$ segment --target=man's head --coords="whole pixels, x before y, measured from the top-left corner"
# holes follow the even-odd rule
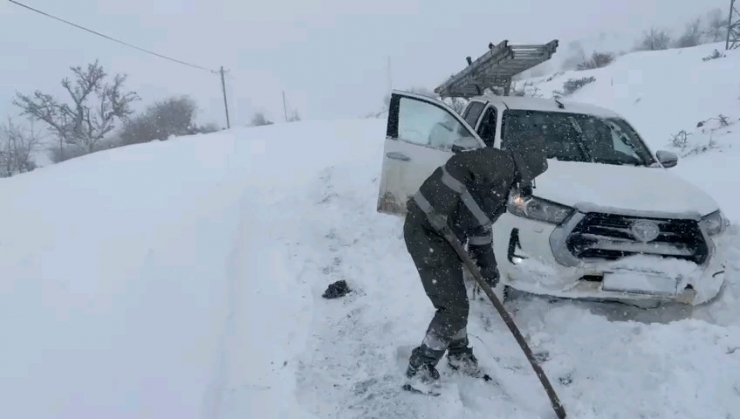
[[[541,131],[534,129],[518,132],[511,137],[508,142],[508,148],[512,155],[518,172],[520,187],[531,187],[534,179],[546,171],[548,167],[547,160],[546,140]]]

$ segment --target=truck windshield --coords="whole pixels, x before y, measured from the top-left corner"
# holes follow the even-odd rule
[[[590,115],[573,113],[519,110],[506,110],[503,114],[503,147],[505,148],[515,133],[525,130],[536,130],[544,134],[548,147],[548,158],[564,161],[588,162],[617,165],[650,166],[656,162],[634,129],[622,118],[603,118]]]

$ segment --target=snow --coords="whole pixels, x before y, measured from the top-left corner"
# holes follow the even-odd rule
[[[547,112],[574,113],[583,113],[591,115],[595,115],[604,118],[609,118],[618,117],[619,115],[610,109],[583,102],[572,102],[568,104],[567,108],[560,108],[559,103],[553,100],[537,97],[501,96],[486,96],[486,99],[496,104],[500,103],[504,104],[504,108],[520,110],[531,110]]]
[[[693,184],[675,175],[672,170],[663,168],[610,165],[599,165],[587,163],[548,160],[548,170],[537,181],[537,195],[542,198],[570,206],[586,205],[612,209],[618,211],[637,211],[649,213],[663,213],[699,217],[707,215],[718,209],[716,201],[704,191]],[[647,180],[651,183],[648,188],[635,188],[634,184],[639,184]],[[609,184],[610,188],[604,188],[604,178],[613,179]]]
[[[468,330],[478,358],[501,385],[449,379],[443,396],[428,398],[399,392],[397,383],[410,349],[420,342],[433,312],[402,241],[402,220],[375,212],[385,125],[383,118],[345,121],[293,123],[174,139],[97,153],[0,181],[0,193],[7,204],[0,212],[3,228],[0,237],[0,324],[5,344],[0,364],[3,417],[32,418],[324,418],[467,417],[546,418],[552,415],[547,399],[524,356],[488,301],[473,300]],[[674,171],[714,196],[734,224],[729,233],[733,255],[725,288],[716,300],[701,306],[642,311],[628,306],[517,295],[507,305],[542,364],[572,418],[739,418],[740,414],[740,289],[737,283],[740,205],[735,197],[738,155],[729,133],[725,147],[682,159]],[[598,79],[575,96],[623,112],[654,146],[664,146],[671,132],[694,129],[697,121],[735,110],[738,86],[735,77],[740,53],[705,63],[710,47],[623,56],[610,67],[593,71]],[[353,292],[339,300],[320,298],[328,283],[345,278]]]

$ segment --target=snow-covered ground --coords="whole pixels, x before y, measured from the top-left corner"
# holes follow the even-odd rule
[[[0,181],[0,196],[6,204],[0,212],[0,328],[4,342],[0,366],[0,411],[8,418],[488,418],[543,418],[551,416],[546,396],[508,331],[486,300],[473,303],[469,330],[478,357],[501,385],[453,381],[439,399],[401,393],[393,379],[402,373],[409,348],[419,343],[433,311],[403,244],[400,219],[375,213],[385,122],[380,119],[329,122],[308,122],[244,129],[133,146],[95,154]],[[704,306],[645,312],[618,305],[556,301],[522,295],[508,305],[573,418],[740,418],[740,268],[733,257],[728,284],[716,301]],[[606,68],[589,72],[598,79],[573,97],[611,107],[627,116],[655,148],[664,146],[679,129],[695,133],[697,122],[721,113],[737,119],[739,52],[704,63],[712,47],[628,55]],[[735,224],[740,221],[738,150],[733,144],[740,136],[727,127],[721,148],[682,159],[674,171],[706,189],[719,201]],[[337,301],[320,298],[328,283],[345,278],[354,292]],[[540,85],[558,89],[572,74]]]

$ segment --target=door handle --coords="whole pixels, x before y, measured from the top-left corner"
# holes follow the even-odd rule
[[[391,159],[403,161],[411,161],[410,157],[409,157],[402,153],[398,152],[390,152],[386,153],[386,156]]]

